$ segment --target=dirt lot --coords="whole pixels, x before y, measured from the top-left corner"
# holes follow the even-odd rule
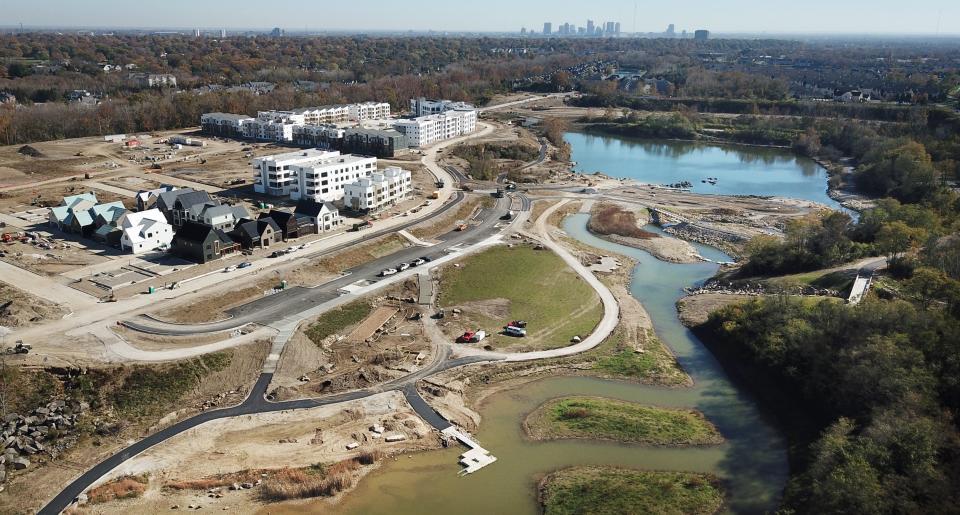
[[[149,473],[149,483],[142,498],[114,501],[81,509],[80,513],[128,513],[132,510],[141,513],[167,512],[175,504],[186,510],[190,504],[202,506],[203,511],[212,510],[234,513],[255,513],[266,505],[261,499],[262,485],[247,490],[232,491],[225,487],[220,490],[222,497],[209,496],[205,486],[214,481],[198,481],[200,488],[179,490],[162,487],[213,478],[217,475],[256,469],[278,469],[284,467],[307,467],[317,464],[329,464],[370,451],[378,451],[387,456],[439,447],[439,441],[407,404],[399,392],[389,392],[340,405],[285,412],[262,414],[210,422],[175,437],[125,463],[111,477]],[[407,439],[390,444],[367,429],[376,424],[384,425],[386,435],[403,434]],[[374,467],[365,467],[358,471],[354,484]],[[361,444],[357,449],[347,450],[346,445],[354,441]]]
[[[0,282],[0,326],[11,328],[20,328],[47,320],[59,319],[69,311],[58,305],[39,298],[7,284]]]
[[[425,333],[422,321],[409,319],[418,311],[414,306],[391,299],[415,296],[415,284],[408,284],[368,301],[375,307],[389,307],[400,311],[382,324],[382,328],[362,342],[354,342],[345,337],[358,328],[375,323],[379,326],[378,309],[374,309],[361,321],[341,327],[334,333],[318,342],[307,336],[316,321],[305,322],[287,345],[281,358],[271,386],[278,399],[309,397],[376,385],[411,373],[432,360],[433,348]],[[302,381],[305,376],[309,381]]]
[[[91,241],[81,239],[73,235],[64,235],[53,229],[51,238],[44,238],[51,248],[42,248],[33,244],[17,242],[0,244],[0,259],[14,265],[39,275],[54,276],[86,266],[103,263],[109,260],[108,256],[117,255],[119,252]]]

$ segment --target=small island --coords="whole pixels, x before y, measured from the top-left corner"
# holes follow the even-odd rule
[[[569,439],[590,439],[663,446],[686,446],[709,445],[721,443],[723,438],[715,426],[697,410],[666,408],[640,405],[635,403],[601,397],[572,396],[549,400],[528,415],[523,424],[526,435],[536,440]]]
[[[717,478],[708,474],[685,472],[645,471],[616,467],[574,467],[555,472],[545,477],[539,484],[539,499],[544,515],[562,515],[578,513],[607,514],[639,513],[686,514],[716,514],[724,505],[724,495]]]

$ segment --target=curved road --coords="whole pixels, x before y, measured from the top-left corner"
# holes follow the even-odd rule
[[[619,309],[613,294],[565,249],[550,238],[545,223],[546,219],[568,201],[562,201],[548,209],[535,221],[534,228],[540,235],[538,239],[555,252],[597,291],[604,305],[604,316],[594,331],[580,343],[563,348],[537,352],[501,354],[483,351],[472,352],[465,356],[451,358],[450,347],[442,347],[429,367],[374,388],[353,391],[317,398],[272,402],[266,398],[266,391],[273,377],[273,372],[262,372],[244,401],[236,406],[204,412],[170,426],[132,444],[97,464],[72,482],[38,512],[44,515],[58,514],[73,503],[76,498],[98,480],[123,463],[150,448],[174,436],[211,420],[258,413],[311,408],[355,400],[387,391],[401,391],[414,410],[429,424],[440,431],[451,425],[422,399],[416,389],[416,382],[423,378],[448,369],[470,364],[503,360],[522,361],[562,356],[587,351],[600,343],[613,331],[618,321]],[[482,225],[487,230],[473,230],[465,232],[474,238],[485,237],[494,230],[494,223],[504,210],[499,201],[498,208],[489,210]],[[530,200],[523,195],[518,195],[525,212],[530,209]],[[452,238],[462,243],[470,238]]]

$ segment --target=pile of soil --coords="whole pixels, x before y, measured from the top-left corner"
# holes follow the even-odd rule
[[[24,292],[0,285],[0,326],[11,327],[21,327],[41,321],[62,317],[67,311],[59,306],[34,297],[24,298]]]
[[[18,153],[22,154],[27,156],[41,158],[46,156],[41,152],[35,148],[29,145],[24,145],[18,149]]]

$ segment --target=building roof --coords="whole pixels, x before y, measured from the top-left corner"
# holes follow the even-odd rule
[[[78,204],[78,203],[82,201],[86,201],[90,202],[94,205],[98,203],[96,196],[93,192],[83,193],[64,197],[62,205],[71,208]]]
[[[119,224],[126,228],[131,228],[147,224],[148,222],[159,223],[167,223],[166,219],[160,210],[155,208],[150,209],[138,212],[126,212],[119,221]]]
[[[337,212],[335,205],[329,202],[317,202],[311,199],[305,198],[301,198],[296,207],[294,213],[298,215],[304,215],[312,217],[316,217],[324,212]]]
[[[260,238],[268,226],[276,232],[282,232],[279,226],[269,215],[256,220],[252,220],[247,218],[241,219],[231,232],[240,235],[245,235],[252,240],[256,240]]]
[[[85,227],[93,224],[94,220],[89,211],[84,210],[82,211],[72,211],[66,222],[72,224],[75,219],[80,227]]]
[[[116,201],[108,203],[96,205],[90,208],[89,210],[91,217],[95,218],[99,217],[103,218],[106,223],[112,223],[117,221],[127,210],[120,201]]]
[[[176,233],[175,238],[179,240],[183,240],[200,244],[207,240],[208,236],[212,233],[223,242],[228,243],[233,243],[233,240],[224,232],[203,224],[187,221],[181,227]]]
[[[215,205],[219,203],[213,201],[208,192],[204,191],[198,191],[190,189],[184,189],[182,190],[176,190],[170,193],[179,193],[176,197],[174,204],[177,205],[186,210],[195,205],[211,202]]]

